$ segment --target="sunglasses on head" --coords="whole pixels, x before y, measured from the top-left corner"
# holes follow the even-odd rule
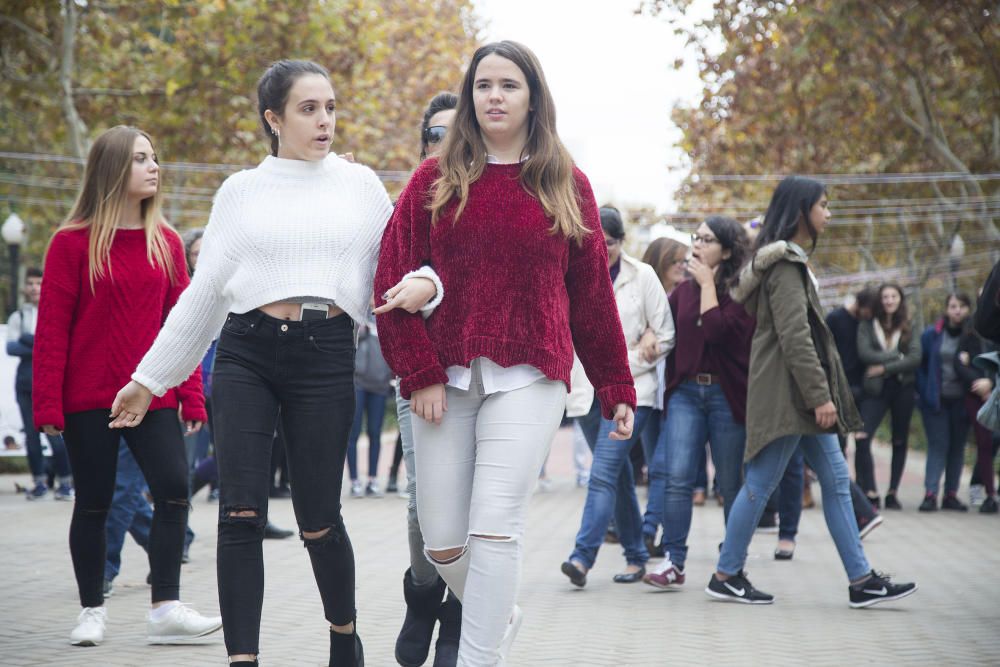
[[[424,139],[425,143],[431,145],[440,143],[445,137],[448,128],[445,126],[438,125],[436,126],[430,126],[424,130]]]

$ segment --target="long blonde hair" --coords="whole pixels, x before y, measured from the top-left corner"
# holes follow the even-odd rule
[[[87,158],[82,185],[72,210],[59,230],[90,229],[88,257],[90,287],[94,292],[96,281],[106,275],[111,276],[110,253],[118,222],[126,209],[135,140],[141,136],[152,142],[148,134],[134,127],[118,125],[102,133],[93,144]],[[173,284],[177,278],[177,268],[173,263],[166,234],[176,233],[163,218],[161,210],[161,175],[155,195],[141,201],[141,213],[146,234],[147,258],[151,265],[164,268]]]
[[[552,234],[559,233],[578,242],[590,231],[583,221],[573,171],[573,160],[557,135],[555,107],[540,64],[533,52],[517,42],[503,41],[485,45],[476,51],[464,76],[455,117],[450,126],[438,162],[439,176],[434,185],[434,193],[429,207],[432,213],[432,223],[436,223],[453,198],[459,199],[453,216],[456,223],[465,208],[471,183],[479,179],[485,169],[487,150],[476,115],[473,99],[474,84],[478,65],[487,55],[496,55],[510,60],[521,70],[528,84],[531,108],[528,118],[528,137],[524,150],[529,157],[523,164],[519,178],[521,185],[539,200],[547,216],[553,219]]]

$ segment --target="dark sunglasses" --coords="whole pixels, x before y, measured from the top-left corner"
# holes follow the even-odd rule
[[[447,132],[448,127],[439,125],[429,127],[424,130],[424,139],[425,143],[431,145],[440,143],[444,138]]]

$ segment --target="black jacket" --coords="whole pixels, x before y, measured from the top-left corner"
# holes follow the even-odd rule
[[[980,335],[996,344],[1000,345],[1000,262],[998,262],[992,270],[983,288],[978,304],[974,322],[975,329]]]

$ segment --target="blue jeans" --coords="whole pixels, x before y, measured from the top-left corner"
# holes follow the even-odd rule
[[[129,533],[143,550],[148,550],[150,532],[152,525],[153,511],[145,496],[147,485],[139,466],[127,445],[122,441],[119,446],[115,489],[106,524],[107,549],[104,579],[111,581],[119,574],[125,533]],[[185,553],[195,536],[189,525],[185,533],[184,547]]]
[[[368,461],[368,476],[373,479],[377,474],[377,468],[380,451],[380,441],[382,428],[388,397],[384,395],[367,391],[360,388],[355,388],[356,402],[353,422],[348,441],[347,460],[351,481],[358,480],[357,459],[357,442],[361,431],[363,415],[367,412],[367,433],[369,438]]]
[[[657,454],[660,447],[660,433],[662,432],[664,417],[663,411],[654,409],[651,412],[642,435],[642,439],[647,466],[649,483],[646,509],[643,519],[643,536],[655,537],[662,520],[662,507],[665,484],[665,471],[662,467],[663,460]]]
[[[777,498],[779,521],[779,540],[795,541],[803,507],[804,473],[804,455],[800,446],[793,452],[777,490]]]
[[[687,381],[680,384],[669,398],[667,415],[658,450],[666,476],[663,505],[664,547],[674,565],[683,566],[687,555],[687,542],[692,516],[692,495],[706,441],[710,441],[712,457],[720,490],[724,499],[724,517],[728,516],[740,486],[746,435],[745,427],[735,421],[726,398],[719,384],[701,385]]]
[[[25,446],[29,468],[35,482],[43,481],[47,478],[46,467],[40,437],[40,433],[34,426],[32,407],[32,394],[30,386],[26,389],[18,386],[16,390],[16,398],[24,426],[25,440]],[[61,484],[70,484],[72,474],[65,444],[61,436],[47,436],[52,452],[52,460],[53,472]]]
[[[597,429],[588,492],[575,547],[570,559],[578,562],[588,569],[592,568],[612,515],[614,515],[620,541],[624,548],[626,560],[630,565],[643,565],[649,558],[642,536],[642,519],[635,490],[634,476],[629,458],[629,452],[643,430],[652,408],[639,406],[636,411],[632,438],[627,441],[611,440],[608,434],[615,429],[614,422],[601,418]],[[591,434],[585,425],[584,430],[589,445]]]
[[[945,475],[944,494],[953,494],[958,491],[964,460],[964,451],[970,425],[969,419],[965,410],[963,398],[951,401],[942,399],[940,411],[933,411],[925,408],[921,409],[924,427],[927,438],[927,452],[925,478],[925,489],[927,493],[938,495],[942,473]]]
[[[734,575],[744,568],[748,548],[768,498],[778,485],[795,450],[801,446],[805,461],[817,475],[822,489],[822,502],[826,523],[836,546],[849,580],[856,581],[866,576],[872,570],[862,548],[851,501],[850,480],[846,460],[842,455],[836,434],[784,436],[771,442],[748,463],[745,482],[735,500],[727,524],[726,536],[716,569],[723,574]]]

